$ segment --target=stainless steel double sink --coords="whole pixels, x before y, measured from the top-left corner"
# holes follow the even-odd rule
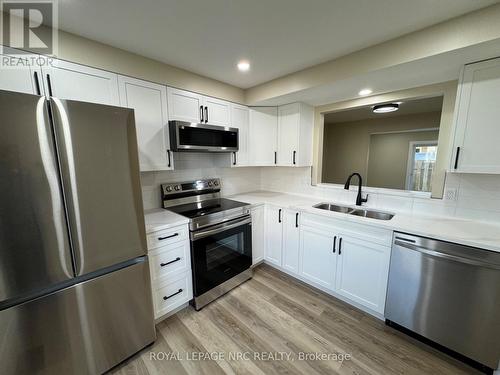
[[[338,205],[329,203],[321,203],[312,207],[316,208],[336,212],[342,213],[369,218],[380,220],[391,220],[394,216],[394,214],[385,212],[366,209],[360,209],[354,208],[347,206]]]

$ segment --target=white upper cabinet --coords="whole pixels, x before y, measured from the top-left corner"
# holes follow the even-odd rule
[[[2,47],[3,54],[0,54],[0,59],[8,59],[9,64],[2,64],[0,67],[0,90],[4,90],[39,95],[43,92],[40,79],[40,72],[38,68],[30,66],[31,58],[21,51],[5,47]]]
[[[167,90],[168,100],[169,120],[175,120],[196,123],[204,122],[204,113],[203,98],[201,95],[187,91],[168,87]]]
[[[249,138],[250,158],[250,164],[257,166],[272,166],[276,164],[277,152],[277,130],[278,126],[277,115],[277,107],[250,107],[250,114]]]
[[[42,67],[43,78],[47,94],[62,99],[67,99],[109,105],[119,106],[118,74],[60,60],[54,60],[52,67]]]
[[[167,108],[167,91],[165,86],[124,76],[119,76],[119,81],[120,101],[122,106],[134,109],[138,146],[140,166],[141,171],[168,170],[173,169],[173,159],[170,150],[168,127]]]
[[[231,120],[231,103],[226,101],[206,96],[183,90],[168,87],[168,97],[169,119],[197,123],[207,123],[213,125],[226,126],[230,126]]]
[[[458,89],[457,104],[455,115],[455,131],[453,156],[451,162],[451,169],[458,172],[475,173],[500,174],[500,154],[497,150],[500,142],[500,58],[467,65],[463,69],[461,81]]]
[[[231,127],[238,129],[238,144],[239,148],[238,151],[233,153],[231,163],[232,166],[245,166],[249,164],[249,111],[248,107],[236,104],[232,104],[232,112],[231,116],[232,120]]]
[[[338,238],[337,250],[338,256],[335,288],[336,292],[345,297],[381,314],[384,312],[386,292],[390,258],[390,247],[371,243],[351,236],[341,235]]]
[[[212,125],[225,126],[231,126],[231,103],[226,101],[210,97],[205,96],[203,97],[204,101],[203,103],[204,107],[204,122]]]
[[[278,121],[277,144],[277,165],[284,166],[312,166],[312,148],[313,126],[314,113],[312,107],[302,103],[294,103],[278,107]]]

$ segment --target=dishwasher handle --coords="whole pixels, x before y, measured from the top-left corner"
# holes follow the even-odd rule
[[[411,243],[403,242],[398,239],[397,238],[394,242],[395,245],[399,246],[422,253],[431,256],[457,262],[474,266],[478,266],[498,270],[500,270],[500,266],[495,264],[490,263],[458,256],[445,253],[428,249],[424,247],[418,246]]]

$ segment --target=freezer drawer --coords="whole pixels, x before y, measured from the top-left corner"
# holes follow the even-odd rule
[[[492,252],[395,232],[391,258],[385,314],[387,319],[443,346],[491,368],[497,368],[500,358],[500,271],[500,253]]]
[[[149,273],[147,260],[128,267],[82,283],[58,292],[0,312],[0,331],[2,335],[0,343],[0,374],[98,374],[107,370],[155,340],[155,334]]]

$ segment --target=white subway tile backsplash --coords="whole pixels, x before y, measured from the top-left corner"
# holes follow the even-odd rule
[[[352,205],[355,204],[357,191],[352,185],[349,191],[344,190],[342,186],[311,186],[311,167],[296,168],[290,167],[250,167],[228,168],[224,157],[216,154],[176,153],[174,157],[175,171],[145,172],[141,173],[144,204],[144,208],[156,208],[161,206],[159,184],[167,182],[190,180],[201,178],[219,177],[222,181],[222,194],[227,196],[255,190],[268,190],[315,197],[322,201],[329,201]],[[382,210],[437,216],[455,216],[461,218],[500,222],[500,175],[480,175],[451,173],[446,176],[446,188],[457,189],[457,201],[426,198],[405,193],[399,195],[381,188],[369,193],[368,201],[365,206]]]

